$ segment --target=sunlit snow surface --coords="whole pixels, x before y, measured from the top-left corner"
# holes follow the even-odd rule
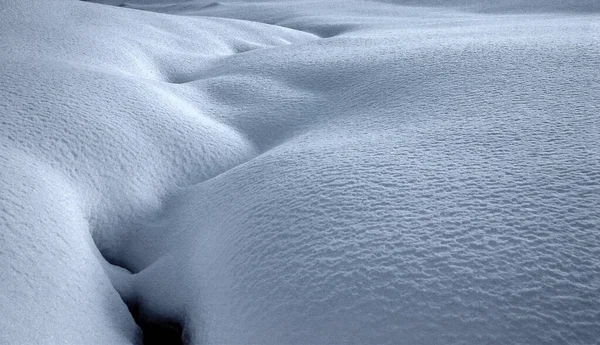
[[[452,1],[443,6],[437,1],[225,1],[221,2],[105,1],[113,6],[70,0],[0,2],[0,344],[139,344],[141,334],[123,301],[137,305],[146,317],[183,323],[186,342],[197,344],[594,344],[600,339],[600,5],[594,1]]]

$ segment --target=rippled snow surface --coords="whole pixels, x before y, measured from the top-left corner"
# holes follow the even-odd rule
[[[138,344],[142,337],[125,304],[134,305],[148,319],[180,322],[187,344],[597,344],[600,333],[600,7],[592,2],[453,1],[444,6],[432,1],[186,1],[104,1],[112,6],[69,0],[38,3],[32,0],[20,0],[0,5],[0,343]]]

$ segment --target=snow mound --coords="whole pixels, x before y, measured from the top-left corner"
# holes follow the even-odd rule
[[[594,343],[600,336],[600,214],[600,69],[597,14],[592,2],[583,11],[577,5],[513,6],[517,2],[458,2],[441,6],[432,2],[362,1],[184,1],[113,1],[111,6],[67,0],[39,4],[32,0],[0,4],[0,252],[0,343],[133,344],[143,338],[126,305],[145,320],[181,323],[185,341],[191,344],[369,344]],[[520,12],[516,15],[481,14],[476,12]]]

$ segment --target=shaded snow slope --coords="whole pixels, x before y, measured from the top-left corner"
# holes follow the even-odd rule
[[[139,343],[141,335],[122,300],[139,308],[145,318],[183,322],[185,340],[195,344],[297,344],[366,343],[415,344],[559,343],[592,344],[600,337],[600,96],[600,27],[597,14],[570,15],[548,1],[552,14],[493,15],[459,11],[455,8],[402,6],[392,2],[358,1],[188,2],[132,1],[120,7],[73,1],[38,2],[24,0],[0,4],[0,267],[0,344],[59,343],[114,344]]]

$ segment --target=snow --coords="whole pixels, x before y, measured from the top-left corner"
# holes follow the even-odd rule
[[[143,337],[125,303],[136,306],[147,319],[180,323],[189,344],[594,344],[600,336],[600,46],[599,5],[594,1],[418,1],[126,1],[90,2],[17,0],[0,5],[0,344],[137,344]]]

